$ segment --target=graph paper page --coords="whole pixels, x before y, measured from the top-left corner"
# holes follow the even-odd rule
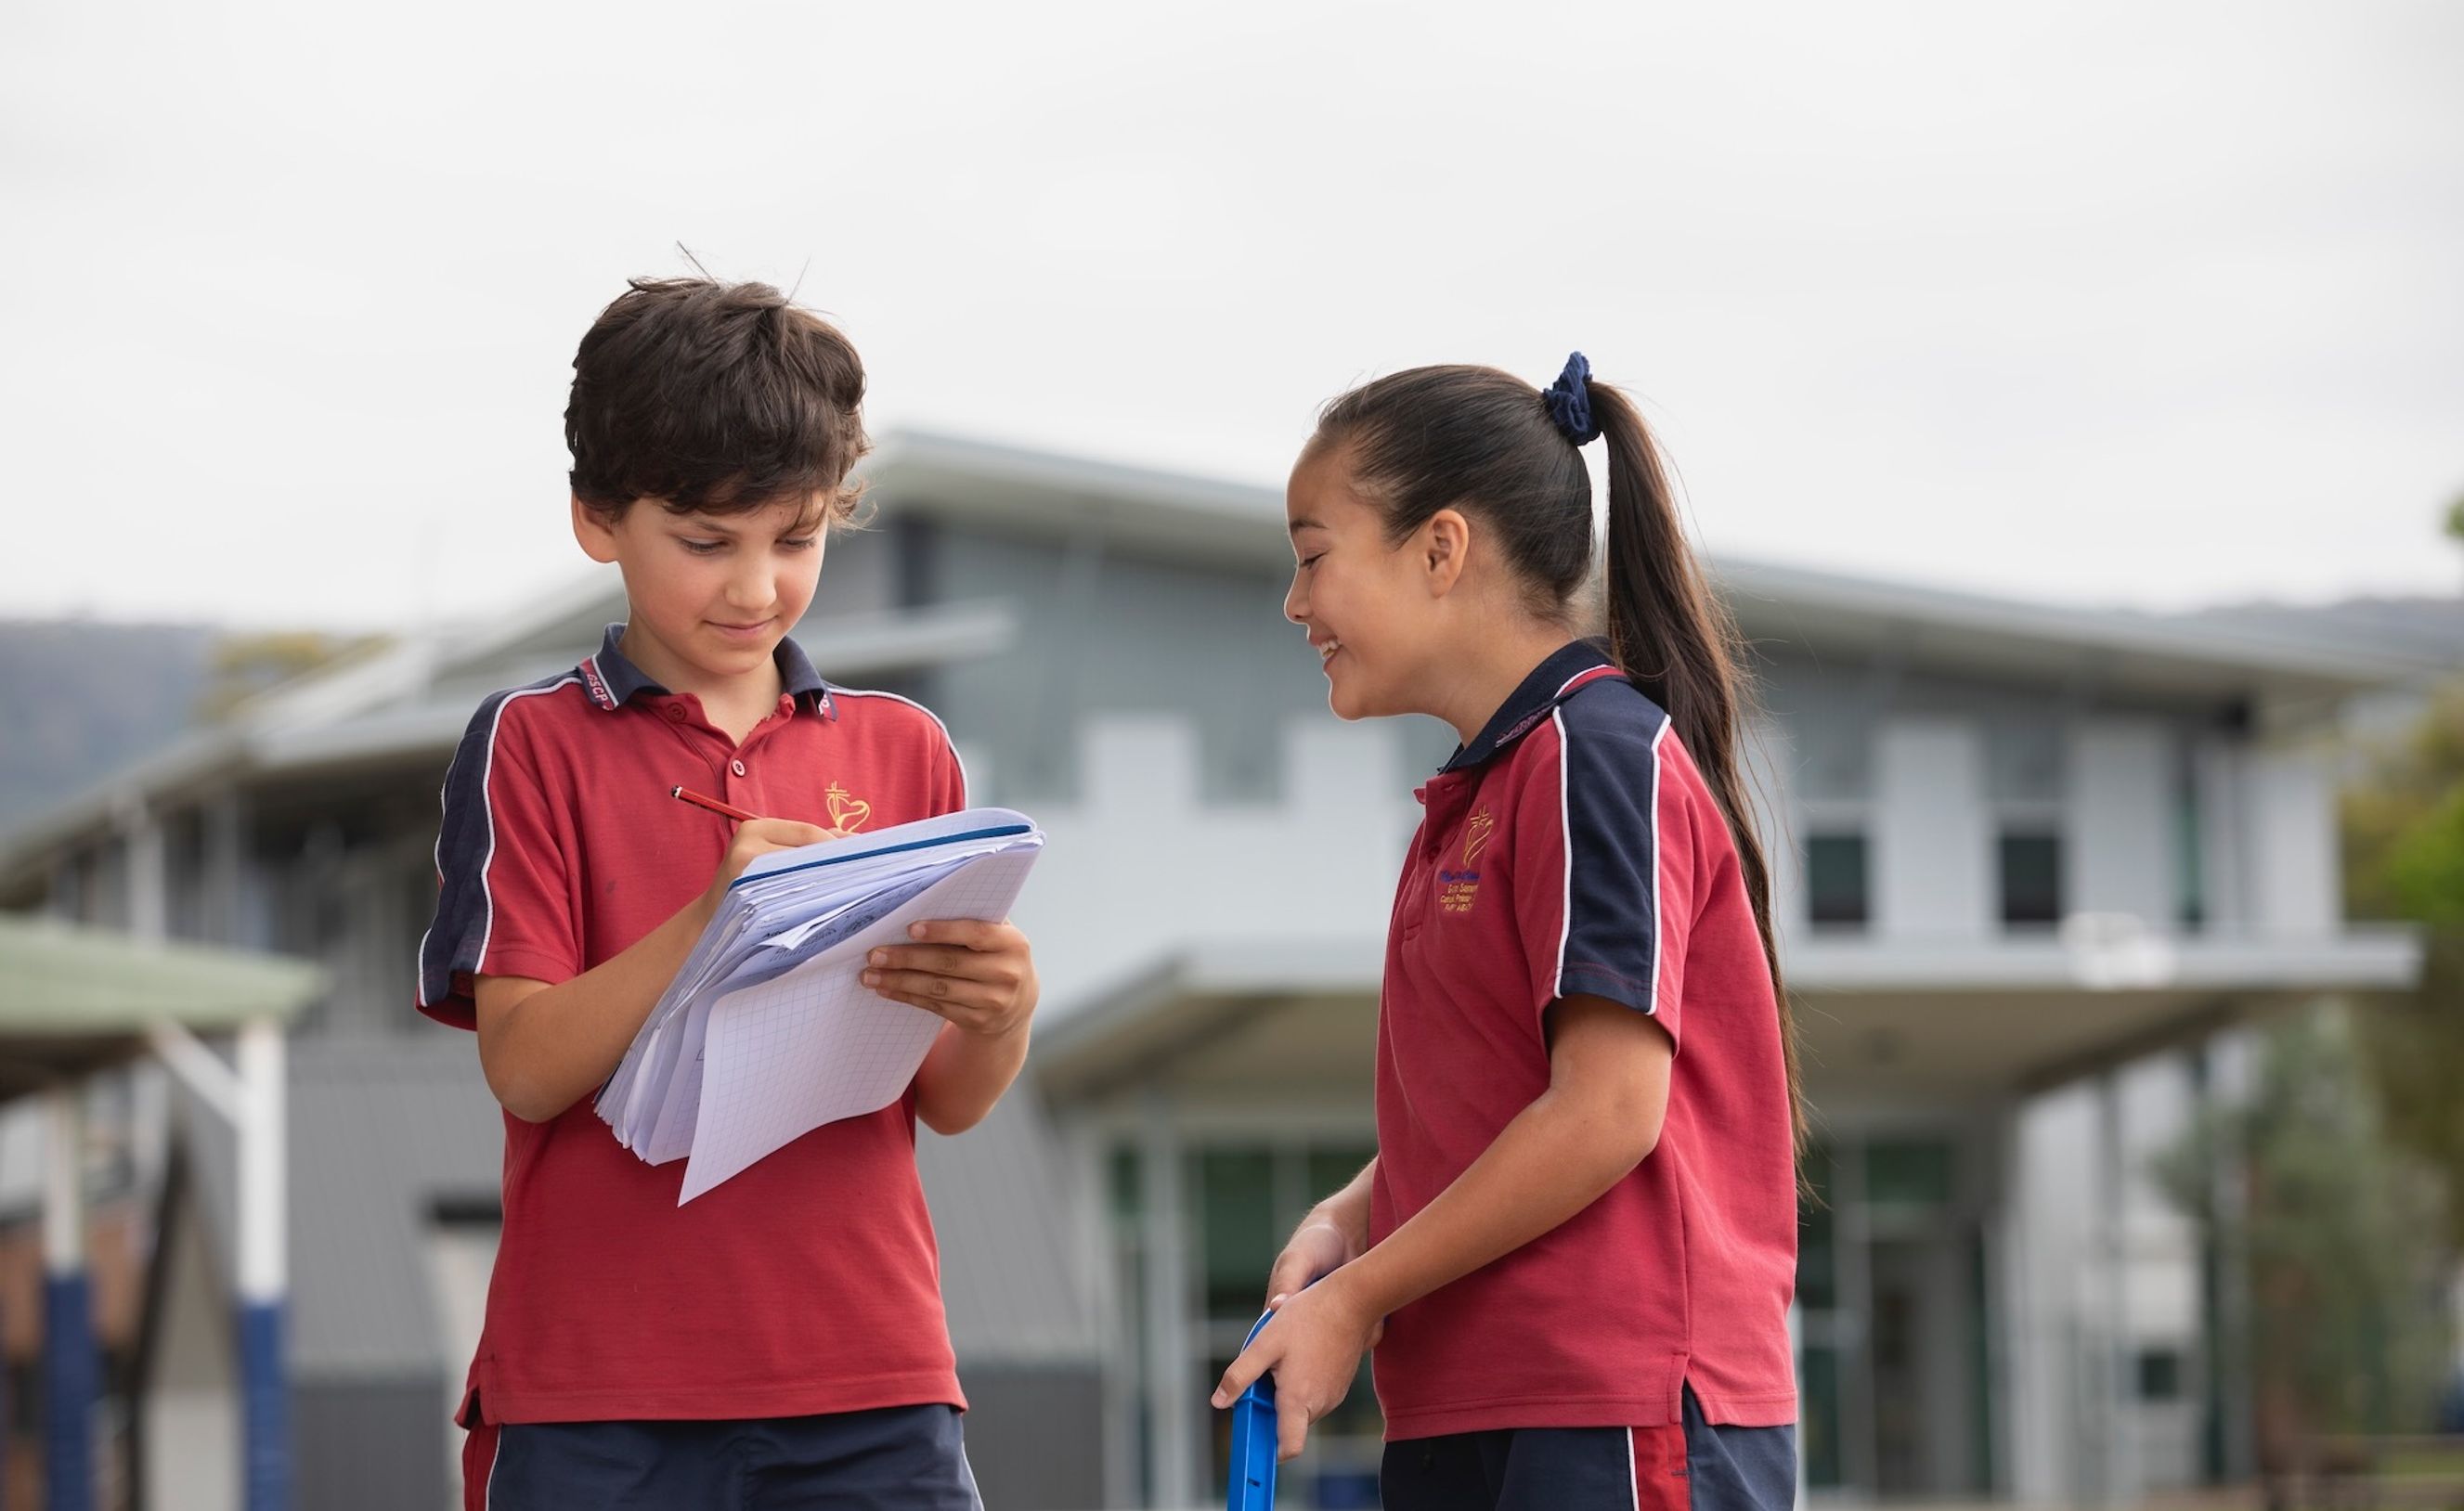
[[[1036,855],[1030,846],[973,856],[928,888],[777,978],[722,996],[711,1003],[703,1042],[698,1109],[679,1204],[706,1192],[788,1142],[826,1123],[877,1110],[903,1095],[944,1021],[934,1015],[882,998],[858,980],[869,950],[904,941],[911,922],[962,918],[997,921],[1007,916]]]

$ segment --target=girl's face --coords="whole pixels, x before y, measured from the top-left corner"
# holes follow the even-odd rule
[[[1284,605],[1286,617],[1305,629],[1330,681],[1330,705],[1335,715],[1347,719],[1426,711],[1419,690],[1427,685],[1435,637],[1436,603],[1419,534],[1398,545],[1388,543],[1379,512],[1355,493],[1342,448],[1313,444],[1304,451],[1287,483],[1286,513],[1297,568]]]

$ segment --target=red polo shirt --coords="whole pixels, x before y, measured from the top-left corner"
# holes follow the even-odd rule
[[[1421,793],[1425,814],[1402,875],[1390,929],[1378,1038],[1373,1239],[1381,1238],[1443,1192],[1550,1084],[1543,1014],[1560,996],[1588,993],[1653,1016],[1677,1046],[1665,1121],[1655,1150],[1605,1194],[1553,1232],[1395,1312],[1375,1355],[1375,1379],[1391,1439],[1518,1427],[1640,1426],[1680,1422],[1683,1387],[1691,1384],[1708,1423],[1771,1427],[1795,1421],[1796,1400],[1786,1316],[1793,1289],[1796,1216],[1792,1125],[1772,984],[1725,820],[1665,714],[1586,644],[1551,655]]]
[[[899,1104],[817,1128],[682,1209],[677,1204],[684,1162],[652,1168],[620,1146],[587,1098],[543,1125],[505,1115],[504,1224],[462,1418],[466,1422],[756,1418],[939,1402],[962,1406],[939,1290],[936,1245],[915,1167],[913,1089]],[[420,1010],[450,1024],[474,1027],[472,977],[485,974],[563,982],[627,948],[708,887],[734,826],[669,796],[680,784],[761,814],[858,830],[928,818],[964,806],[964,774],[938,720],[903,698],[826,687],[791,640],[779,648],[785,693],[739,746],[705,720],[698,698],[661,690],[617,651],[621,625],[575,670],[487,698],[473,720],[444,783],[438,910],[421,950]]]

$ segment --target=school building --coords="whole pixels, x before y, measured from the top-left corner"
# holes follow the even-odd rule
[[[1765,668],[1756,767],[1781,861],[1777,901],[1819,1140],[1797,1306],[1809,1491],[1838,1501],[1945,1497],[2104,1504],[2250,1472],[2249,1410],[2231,1353],[2237,1278],[2152,1193],[2145,1159],[2244,1072],[2235,1027],[2317,996],[2405,987],[2419,968],[2411,936],[2342,920],[2332,777],[2339,710],[2453,667],[2186,619],[2062,608],[1723,558],[1715,574]],[[987,1126],[952,1141],[920,1134],[979,1478],[994,1507],[1195,1506],[1219,1498],[1224,1430],[1204,1397],[1257,1309],[1267,1261],[1303,1209],[1373,1151],[1369,1094],[1381,934],[1419,783],[1453,744],[1434,720],[1347,727],[1328,714],[1316,659],[1278,612],[1290,566],[1276,492],[933,435],[905,434],[871,463],[872,527],[835,541],[802,642],[827,678],[921,699],[952,725],[981,801],[1026,809],[1050,837],[1019,919],[1036,940],[1045,992],[1029,1075]],[[492,625],[422,635],[299,681],[0,843],[0,907],[314,958],[336,983],[291,1042],[291,1372],[298,1505],[436,1510],[456,1491],[448,1413],[474,1336],[495,1232],[500,1128],[471,1041],[412,1011],[413,951],[431,906],[438,780],[478,698],[575,664],[625,610],[611,573]],[[96,1164],[95,1208],[134,1224],[141,1296],[110,1380],[130,1503],[216,1511],[235,1504],[230,1135],[143,1066],[96,1089],[88,1126],[125,1156]],[[1377,1419],[1365,1381],[1287,1479],[1287,1505],[1374,1505]],[[0,1216],[33,1210],[21,1166],[0,1156]]]

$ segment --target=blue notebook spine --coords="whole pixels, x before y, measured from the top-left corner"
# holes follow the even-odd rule
[[[1230,1458],[1227,1492],[1227,1511],[1271,1511],[1275,1501],[1278,1440],[1274,1377],[1271,1371],[1260,1375],[1238,1398],[1231,1409]],[[1271,1310],[1261,1317],[1244,1339],[1244,1348],[1272,1319]]]
[[[1032,832],[1030,824],[1013,824],[957,833],[940,837],[864,849],[852,854],[826,856],[796,865],[740,876],[728,885],[731,891],[752,883],[840,864],[995,838],[1012,837]]]

